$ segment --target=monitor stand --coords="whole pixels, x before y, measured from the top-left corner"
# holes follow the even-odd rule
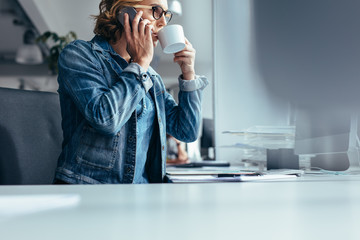
[[[358,115],[354,113],[351,117],[350,131],[349,138],[349,148],[347,152],[348,157],[349,161],[349,168],[343,172],[360,174],[360,156],[359,152],[360,148],[360,143],[358,135]]]
[[[330,109],[306,109],[297,112],[296,121],[295,154],[299,155],[300,161],[300,166],[308,166],[304,169],[311,167],[311,170],[322,170],[350,174],[360,174],[360,142],[358,136],[358,115],[351,111],[337,111]],[[301,163],[306,160],[307,164]]]

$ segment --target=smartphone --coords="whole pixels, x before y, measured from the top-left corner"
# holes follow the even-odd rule
[[[131,29],[132,31],[132,22],[134,19],[137,13],[136,9],[132,7],[125,7],[119,11],[117,19],[121,23],[123,27],[125,26],[124,21],[124,15],[126,12],[129,16],[129,21]],[[140,22],[142,19],[141,17]]]

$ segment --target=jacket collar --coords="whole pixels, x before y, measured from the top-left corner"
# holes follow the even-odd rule
[[[104,37],[97,35],[91,40],[93,50],[98,51],[104,54],[106,53],[110,54],[114,56],[118,56],[125,61],[119,54],[115,52],[115,51],[111,46],[107,40]],[[148,73],[153,76],[160,75],[150,66],[148,70]]]
[[[113,49],[109,43],[104,37],[97,35],[91,40],[93,50],[103,52],[101,53],[107,52],[112,54],[116,54],[116,53]]]

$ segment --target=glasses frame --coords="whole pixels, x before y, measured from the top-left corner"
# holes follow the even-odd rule
[[[171,15],[169,19],[169,20],[166,21],[167,25],[170,22],[173,16],[173,13],[172,12],[168,10],[169,11],[165,11],[160,5],[151,6],[145,5],[136,5],[132,6],[135,8],[139,8],[152,9],[153,11],[153,17],[156,21],[157,20],[161,19],[164,15],[166,20],[166,14],[170,13]],[[157,8],[160,8],[162,11],[159,18],[155,17],[155,12]]]

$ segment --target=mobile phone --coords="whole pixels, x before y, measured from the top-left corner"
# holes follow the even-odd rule
[[[132,7],[126,7],[122,9],[121,9],[118,14],[117,18],[120,23],[121,23],[123,27],[125,27],[124,20],[124,15],[126,12],[129,16],[129,20],[131,31],[132,29],[132,22],[134,19],[137,13],[136,9]],[[140,22],[142,19],[141,17]]]

